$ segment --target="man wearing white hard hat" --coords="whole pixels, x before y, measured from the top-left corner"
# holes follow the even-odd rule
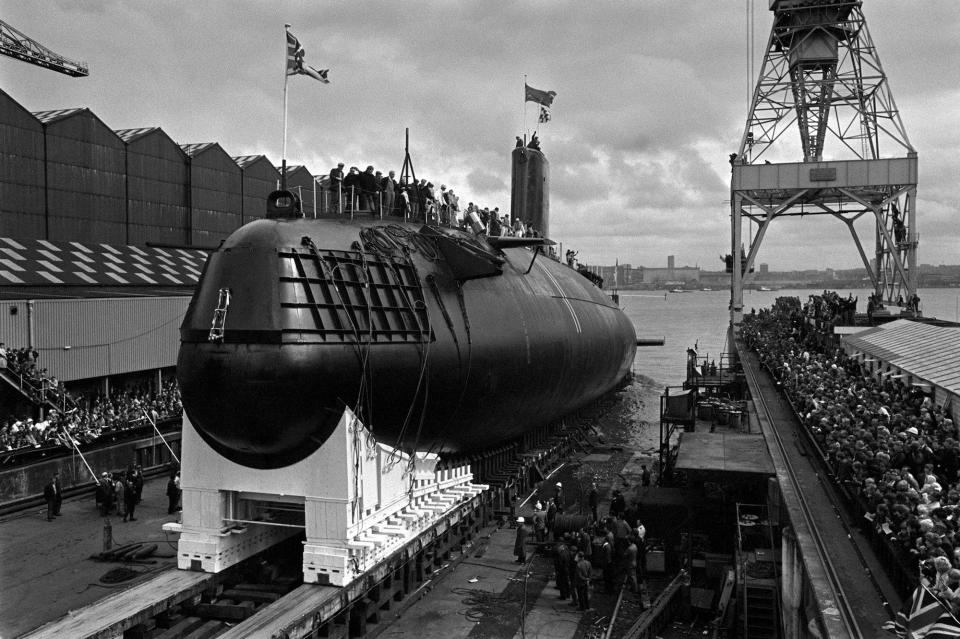
[[[525,526],[525,520],[522,516],[517,518],[517,529],[514,553],[517,556],[516,563],[523,564],[526,562],[525,546],[528,534],[528,532]]]

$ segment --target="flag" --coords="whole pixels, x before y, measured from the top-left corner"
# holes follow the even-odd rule
[[[287,56],[286,75],[291,75],[302,74],[313,78],[323,83],[329,83],[327,76],[329,69],[318,70],[304,63],[305,50],[293,34],[287,31]]]
[[[539,123],[546,123],[551,120],[551,116],[549,110],[545,107],[541,106],[540,108]]]
[[[922,639],[956,639],[960,638],[960,622],[949,612],[944,612],[938,619],[936,623],[928,629]]]
[[[945,617],[953,619],[945,606],[928,588],[921,584],[904,604],[903,608],[897,614],[894,620],[885,623],[882,628],[902,638],[923,639],[924,637],[942,639],[946,637],[960,637],[960,634],[942,634],[950,631],[950,627],[940,621]],[[933,635],[927,635],[936,628],[939,634]],[[954,619],[953,628],[957,627]]]
[[[556,94],[554,91],[544,91],[533,88],[525,84],[525,101],[532,101],[546,107],[550,107]]]

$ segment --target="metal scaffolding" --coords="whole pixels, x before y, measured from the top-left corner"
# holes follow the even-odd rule
[[[906,133],[858,0],[772,0],[773,23],[737,154],[731,155],[731,256],[744,254],[742,268],[732,268],[731,323],[737,328],[742,318],[743,288],[770,223],[778,217],[830,215],[846,224],[873,286],[875,302],[886,305],[897,304],[909,311],[918,312],[916,295],[918,238],[916,227],[917,154]],[[784,134],[795,127],[799,134],[801,161],[772,163],[769,159],[789,146]],[[853,223],[863,216],[874,219],[875,248],[871,259]],[[748,251],[743,251],[742,221],[745,217],[759,224]],[[797,151],[787,148],[785,157]]]

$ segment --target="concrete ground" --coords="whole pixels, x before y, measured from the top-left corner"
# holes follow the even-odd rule
[[[0,637],[6,639],[18,636],[97,600],[118,589],[122,589],[147,579],[158,571],[175,567],[175,535],[169,539],[161,528],[163,523],[176,520],[178,515],[167,515],[166,477],[151,479],[145,483],[141,502],[136,510],[137,521],[123,523],[115,514],[109,517],[114,547],[136,542],[158,545],[156,553],[163,556],[152,559],[152,563],[126,564],[95,562],[88,557],[103,551],[104,520],[97,511],[92,494],[63,501],[60,517],[47,522],[45,506],[0,518]],[[138,573],[133,579],[110,585],[99,580],[108,572],[122,565]]]

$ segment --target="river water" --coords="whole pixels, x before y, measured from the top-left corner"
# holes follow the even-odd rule
[[[620,293],[620,305],[634,324],[638,338],[664,338],[664,346],[638,347],[633,367],[634,381],[619,394],[617,403],[603,421],[602,428],[642,453],[652,454],[659,446],[659,398],[666,387],[683,385],[686,369],[686,348],[696,347],[699,354],[714,359],[720,365],[720,355],[728,350],[726,336],[729,319],[729,289],[720,290],[667,293],[652,291],[626,291]],[[960,289],[941,289],[920,289],[921,306],[925,315],[951,321],[960,321]],[[805,303],[810,295],[822,293],[822,289],[783,289],[776,291],[744,291],[744,311],[769,307],[781,296],[799,297]],[[858,299],[858,312],[865,312],[870,289],[836,289],[842,297],[851,294]]]

